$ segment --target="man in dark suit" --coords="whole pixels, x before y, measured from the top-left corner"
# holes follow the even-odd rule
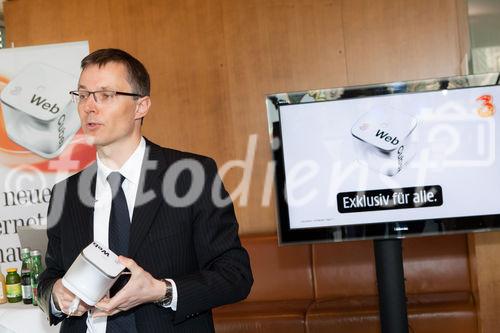
[[[234,209],[218,175],[215,162],[207,157],[160,147],[141,136],[142,121],[151,106],[149,76],[142,64],[126,52],[115,49],[102,49],[94,52],[82,60],[82,70],[77,91],[71,92],[77,104],[83,130],[97,150],[97,161],[89,167],[54,186],[49,207],[47,235],[49,240],[46,258],[46,269],[39,281],[39,303],[53,325],[62,321],[61,332],[191,332],[198,333],[214,331],[211,308],[241,300],[248,295],[253,281],[248,254],[240,243]],[[62,285],[61,279],[80,252],[94,239],[121,255],[119,260],[130,271],[129,280],[91,308],[81,301],[75,312],[68,309],[75,296]]]

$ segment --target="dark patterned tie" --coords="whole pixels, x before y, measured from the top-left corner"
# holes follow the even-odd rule
[[[128,256],[128,249],[130,230],[130,221],[128,208],[125,195],[122,186],[125,177],[118,172],[111,172],[107,178],[107,180],[110,185],[112,193],[112,200],[110,217],[109,222],[109,248],[118,255]]]
[[[109,233],[108,237],[109,243],[109,248],[118,255],[128,256],[128,250],[130,231],[130,221],[128,208],[125,195],[121,185],[126,178],[118,172],[111,172],[107,178],[107,180],[110,185],[112,193],[112,199],[109,223]],[[137,333],[135,322],[135,318],[133,312],[121,312],[113,316],[108,317],[106,333]],[[114,296],[128,281],[119,278],[110,291],[110,297]]]

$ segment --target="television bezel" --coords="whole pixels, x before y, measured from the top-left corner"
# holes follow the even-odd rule
[[[285,188],[286,176],[285,172],[280,120],[280,108],[285,105],[328,102],[336,100],[355,99],[376,96],[437,91],[479,87],[496,86],[500,85],[500,73],[487,73],[483,74],[445,77],[433,79],[428,79],[342,87],[273,94],[267,96],[266,101],[270,140],[273,158],[275,165],[275,193],[276,201],[278,238],[281,245],[300,243],[329,242],[336,242],[360,240],[394,239],[412,237],[500,230],[500,214],[445,218],[414,220],[395,222],[372,223],[312,228],[290,228],[289,211],[287,202],[285,198]]]

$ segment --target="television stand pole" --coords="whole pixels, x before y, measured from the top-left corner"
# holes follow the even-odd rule
[[[376,266],[377,281],[379,298],[379,313],[382,333],[408,333],[408,322],[406,298],[405,289],[401,239],[385,239],[383,240],[374,240],[374,247]]]

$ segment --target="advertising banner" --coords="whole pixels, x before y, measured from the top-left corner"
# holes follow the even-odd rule
[[[19,231],[27,226],[37,229],[42,229],[39,234],[43,236],[46,226],[46,214],[53,184],[86,167],[95,159],[95,150],[84,141],[75,104],[71,100],[69,92],[77,87],[81,59],[88,54],[88,42],[67,43],[6,49],[0,50],[0,221],[0,262],[3,273],[9,267],[20,268],[20,246],[36,246],[31,244],[20,244]]]
[[[290,218],[290,228],[293,229],[432,219],[500,214],[500,207],[493,198],[500,198],[500,162],[496,158],[500,153],[500,136],[496,127],[497,110],[500,99],[500,85],[414,93],[408,93],[281,106],[279,112],[283,143],[283,153],[286,182],[285,188]]]

